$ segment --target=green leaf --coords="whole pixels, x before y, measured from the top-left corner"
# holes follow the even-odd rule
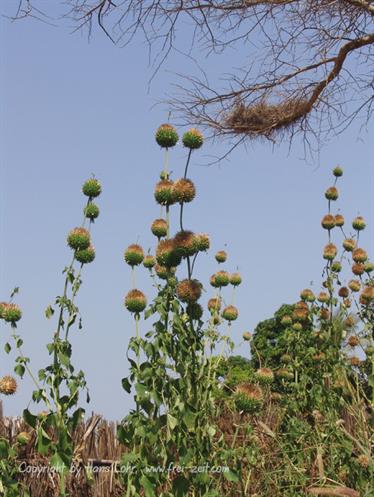
[[[45,311],[45,315],[47,319],[49,319],[53,316],[54,312],[54,310],[50,304],[46,309]]]
[[[25,372],[25,367],[23,365],[19,364],[17,364],[14,369],[15,373],[22,378]]]
[[[58,355],[59,359],[61,363],[62,364],[66,367],[68,367],[70,364],[70,358],[66,355],[60,352]]]
[[[147,497],[154,497],[155,494],[154,491],[155,488],[154,485],[146,475],[142,475],[140,482],[144,489],[145,495]]]
[[[10,296],[11,299],[17,294],[19,293],[19,287],[15,287],[12,292]]]
[[[29,410],[27,409],[26,408],[23,412],[23,418],[28,425],[35,429],[37,422],[37,416],[31,414]]]
[[[132,392],[131,391],[131,386],[130,382],[128,378],[123,378],[122,381],[122,386],[124,390],[128,393]]]
[[[176,497],[182,497],[188,495],[189,489],[189,482],[186,478],[182,476],[178,476],[173,482],[173,495]]]
[[[11,345],[7,342],[4,347],[4,351],[8,354],[10,353],[11,349]]]
[[[168,413],[167,416],[167,421],[170,428],[173,431],[176,426],[177,426],[178,422],[178,421],[175,417]]]
[[[228,481],[238,483],[239,481],[239,477],[237,473],[232,470],[228,470],[223,473],[225,477]]]

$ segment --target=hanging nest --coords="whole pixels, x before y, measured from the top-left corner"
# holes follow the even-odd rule
[[[235,105],[232,111],[228,113],[224,119],[223,126],[232,133],[237,134],[245,134],[251,137],[262,136],[269,138],[273,136],[277,131],[285,130],[290,128],[310,111],[310,101],[304,98],[289,99],[278,104],[269,104],[265,101],[261,101],[247,106],[243,103],[239,103]]]

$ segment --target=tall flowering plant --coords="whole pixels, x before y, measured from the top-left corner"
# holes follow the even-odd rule
[[[83,210],[83,223],[69,232],[67,238],[67,243],[72,252],[71,262],[63,271],[65,278],[62,295],[56,297],[55,302],[47,307],[45,314],[49,320],[57,313],[56,327],[52,341],[46,346],[51,357],[51,363],[34,375],[29,365],[29,358],[23,354],[23,340],[16,332],[18,322],[22,314],[19,307],[11,301],[0,303],[0,317],[11,325],[13,344],[9,340],[5,345],[5,352],[10,353],[13,346],[18,352],[14,371],[21,379],[27,371],[35,386],[32,396],[34,403],[44,403],[44,410],[38,415],[31,413],[29,409],[24,409],[23,416],[30,429],[27,433],[22,433],[17,443],[23,445],[33,442],[38,453],[49,458],[50,464],[60,470],[61,482],[60,494],[65,495],[65,477],[74,459],[79,461],[79,447],[74,450],[72,436],[74,430],[84,414],[84,409],[79,406],[80,393],[85,390],[89,399],[84,372],[76,370],[72,363],[72,346],[70,335],[75,325],[82,329],[81,317],[75,300],[82,283],[82,271],[84,266],[95,260],[95,250],[91,242],[91,227],[99,215],[99,208],[94,201],[101,193],[101,185],[95,177],[89,179],[83,184],[82,191],[87,200]],[[0,379],[0,394],[10,395],[15,393],[17,384],[12,376],[8,375]],[[6,449],[9,457],[14,459],[17,453],[8,445]],[[6,485],[7,491],[6,495],[13,496],[9,481]],[[6,443],[2,439],[0,447]],[[3,476],[0,472],[0,484]]]
[[[126,296],[124,302],[127,309],[134,316],[136,336],[130,339],[128,350],[130,374],[121,381],[126,393],[134,392],[135,407],[118,428],[118,437],[129,449],[122,462],[132,468],[123,475],[127,496],[207,495],[214,487],[214,480],[207,469],[214,459],[213,444],[218,435],[213,420],[216,408],[215,397],[219,359],[213,354],[219,344],[232,344],[229,336],[218,331],[224,322],[229,328],[239,315],[233,301],[225,302],[223,288],[230,286],[236,287],[242,282],[239,273],[231,274],[223,270],[213,274],[209,282],[215,291],[207,303],[209,317],[205,321],[203,307],[200,302],[205,288],[195,275],[196,265],[199,256],[210,248],[210,237],[204,233],[197,234],[185,227],[185,207],[196,198],[196,187],[188,175],[192,156],[203,144],[203,137],[197,129],[191,129],[183,135],[182,142],[188,153],[182,176],[174,181],[168,167],[170,149],[177,144],[179,137],[174,127],[165,123],[156,131],[156,142],[165,152],[164,166],[154,192],[154,196],[161,209],[161,216],[151,224],[151,230],[157,241],[155,254],[146,254],[140,245],[132,244],[126,249],[124,257],[133,274],[133,287]],[[136,288],[135,271],[141,264],[148,269],[157,295],[149,305],[143,292]],[[145,319],[155,317],[152,328],[143,335],[140,329],[140,321],[143,311]],[[179,209],[179,224],[175,234],[170,222],[170,211],[173,207]],[[217,263],[223,264],[228,256],[223,250],[216,254]],[[194,472],[195,467],[205,467],[206,471]]]

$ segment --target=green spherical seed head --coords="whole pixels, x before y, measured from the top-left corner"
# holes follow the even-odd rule
[[[323,228],[329,230],[333,229],[336,225],[336,223],[335,216],[328,214],[324,216],[321,222],[321,224]]]
[[[363,217],[362,216],[358,216],[353,220],[352,225],[352,226],[355,230],[360,231],[366,228],[366,223]]]
[[[196,236],[193,232],[189,231],[180,231],[175,235],[174,240],[175,253],[181,257],[185,257],[192,256],[198,252],[198,242]]]
[[[224,271],[220,271],[212,275],[212,276],[210,280],[211,285],[214,287],[221,287],[226,286],[229,284],[230,280],[230,276],[228,272]]]
[[[29,443],[31,439],[31,435],[27,432],[22,432],[17,435],[17,442],[21,445],[23,446],[28,444]]]
[[[191,280],[189,279],[185,279],[178,283],[176,292],[179,299],[182,302],[190,304],[195,303],[201,297],[202,289],[202,285],[199,281],[195,279]]]
[[[9,303],[4,302],[0,302],[0,319],[3,319],[3,313],[5,309],[8,304]]]
[[[292,324],[293,321],[291,316],[285,315],[287,316],[283,316],[281,320],[281,324],[284,326],[288,326]]]
[[[343,175],[343,171],[341,167],[338,166],[333,169],[333,175],[336,177],[341,177]]]
[[[226,320],[230,322],[236,320],[238,316],[239,313],[236,307],[231,305],[229,306],[227,306],[222,312],[222,317]]]
[[[242,411],[246,413],[254,413],[260,409],[262,405],[264,399],[262,390],[258,386],[250,384],[243,384],[237,386],[234,395],[235,404],[238,410]]]
[[[1,378],[0,379],[0,394],[7,395],[12,395],[16,393],[17,389],[17,383],[15,379],[11,376],[7,375]]]
[[[154,195],[155,199],[160,205],[167,206],[174,204],[176,200],[175,197],[173,185],[173,182],[169,180],[162,180],[156,184]]]
[[[174,275],[176,271],[176,267],[167,267],[156,263],[155,267],[155,271],[157,275],[160,279],[167,280],[168,280]]]
[[[11,303],[6,305],[3,309],[2,313],[3,319],[7,322],[13,323],[17,322],[21,319],[22,315],[22,312],[19,306]]]
[[[293,324],[292,327],[295,331],[301,331],[302,329],[302,324],[298,322],[297,322]]]
[[[152,269],[155,266],[156,262],[156,258],[151,255],[146,255],[143,261],[143,266],[148,269]]]
[[[207,234],[201,233],[196,235],[197,247],[199,252],[206,251],[210,248],[210,242],[209,235]]]
[[[176,253],[175,247],[174,240],[170,239],[160,240],[156,249],[156,259],[158,264],[162,266],[171,267],[175,267],[179,265],[181,261],[180,255]]]
[[[336,257],[337,253],[337,249],[335,245],[331,243],[330,243],[324,247],[323,258],[326,260],[331,260],[331,261]]]
[[[189,179],[182,178],[175,181],[173,185],[173,189],[175,201],[181,203],[181,204],[190,202],[194,199],[196,194],[196,190],[193,182]]]
[[[100,212],[99,207],[95,204],[92,202],[90,202],[84,209],[84,216],[92,221],[98,217]]]
[[[92,263],[95,258],[95,250],[93,246],[89,246],[87,249],[83,249],[79,250],[76,251],[75,256],[76,260],[82,264]]]
[[[200,304],[196,303],[191,303],[190,305],[189,303],[186,309],[187,314],[194,320],[199,320],[202,318],[203,314],[203,310]]]
[[[374,269],[374,263],[372,262],[366,262],[364,266],[365,271],[368,273],[372,272]]]
[[[84,194],[85,195],[91,198],[92,198],[96,197],[100,195],[102,190],[101,185],[98,180],[94,178],[89,178],[83,185],[82,190]]]
[[[136,289],[129,291],[125,298],[125,305],[128,310],[133,313],[140,313],[146,308],[147,302],[145,295],[140,291]]]
[[[249,332],[244,332],[242,336],[242,338],[246,341],[250,341],[252,338],[252,334]]]
[[[242,280],[241,275],[238,273],[232,273],[230,276],[230,284],[234,286],[237,286],[241,284]]]
[[[191,150],[200,148],[203,144],[204,139],[202,133],[196,129],[195,128],[191,128],[190,130],[185,133],[184,134],[182,138],[183,145],[187,148],[191,149]]]
[[[151,228],[151,230],[154,235],[159,238],[164,237],[167,235],[168,227],[167,221],[163,219],[157,219],[152,223]]]
[[[227,259],[227,253],[225,251],[221,250],[222,251],[218,251],[215,255],[215,258],[218,263],[224,263]]]
[[[178,141],[179,137],[177,132],[173,125],[167,124],[162,124],[156,131],[155,137],[157,144],[163,148],[170,148],[176,145]]]
[[[273,371],[269,368],[259,368],[255,373],[255,377],[258,382],[265,384],[269,384],[273,382],[274,380],[274,375]]]
[[[342,264],[338,261],[334,261],[331,266],[331,270],[336,273],[337,273],[341,272],[342,268]]]
[[[67,238],[67,242],[70,248],[74,250],[85,249],[89,247],[90,243],[90,233],[84,228],[76,228],[72,230],[71,230]]]
[[[125,250],[124,257],[126,263],[133,267],[138,265],[142,263],[144,258],[144,252],[141,246],[137,244],[132,244]]]
[[[339,195],[338,189],[334,186],[331,187],[330,187],[326,190],[325,195],[326,199],[334,201],[338,199]]]
[[[342,244],[344,249],[347,251],[352,252],[356,246],[356,242],[354,239],[350,238],[349,239],[345,239]]]

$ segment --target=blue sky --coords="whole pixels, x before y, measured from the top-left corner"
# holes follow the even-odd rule
[[[153,188],[162,167],[163,156],[153,138],[156,127],[167,119],[168,108],[157,104],[171,89],[177,72],[194,72],[194,64],[174,53],[156,76],[148,92],[148,82],[153,70],[149,67],[147,47],[140,38],[125,48],[114,47],[100,32],[89,41],[82,33],[71,34],[66,26],[54,27],[34,22],[11,23],[3,17],[0,22],[2,51],[0,64],[1,118],[0,139],[1,177],[0,262],[1,300],[6,298],[15,285],[21,288],[17,301],[25,314],[18,328],[35,371],[49,362],[45,346],[55,328],[55,322],[45,320],[44,309],[62,292],[63,278],[61,272],[72,256],[65,242],[67,232],[81,222],[84,198],[80,192],[82,183],[94,172],[103,184],[103,193],[98,202],[102,212],[93,229],[93,238],[97,253],[96,261],[85,269],[78,302],[83,318],[84,329],[73,336],[75,365],[85,370],[92,399],[87,411],[94,410],[111,419],[121,419],[132,404],[131,398],[121,389],[120,381],[127,371],[125,352],[129,337],[135,332],[132,320],[123,307],[123,297],[131,286],[130,271],[123,260],[123,251],[131,242],[139,242],[147,249],[155,244],[148,226],[160,214],[153,198]],[[313,283],[318,292],[323,264],[321,253],[327,237],[320,227],[320,219],[327,209],[323,193],[332,182],[331,169],[338,163],[344,168],[339,207],[348,220],[360,213],[368,220],[368,228],[362,238],[362,244],[372,255],[374,251],[373,225],[374,211],[372,195],[374,185],[372,131],[361,130],[355,125],[329,142],[314,159],[304,160],[303,143],[297,141],[289,152],[288,143],[275,147],[263,142],[239,148],[222,164],[208,167],[209,156],[222,154],[227,144],[209,142],[193,156],[190,172],[198,191],[196,200],[186,208],[185,228],[211,233],[212,251],[198,261],[197,275],[205,283],[216,268],[213,258],[215,251],[224,248],[230,253],[225,269],[241,271],[244,281],[238,292],[236,302],[241,314],[231,331],[238,353],[247,355],[248,351],[241,342],[242,331],[253,329],[259,321],[268,317],[283,303],[295,301],[301,289]],[[12,415],[20,413],[31,397],[31,382],[26,378],[20,385],[18,395],[4,401],[5,413]],[[238,52],[225,58],[200,56],[199,63],[212,74],[219,74],[242,55]],[[10,329],[0,325],[0,376],[11,372],[13,356],[7,357],[2,351]],[[180,145],[171,153],[171,167],[176,177],[181,176],[186,153]],[[138,286],[153,296],[146,271],[138,274]],[[6,1],[4,9],[10,9],[12,2]],[[151,323],[142,326],[144,333]]]

